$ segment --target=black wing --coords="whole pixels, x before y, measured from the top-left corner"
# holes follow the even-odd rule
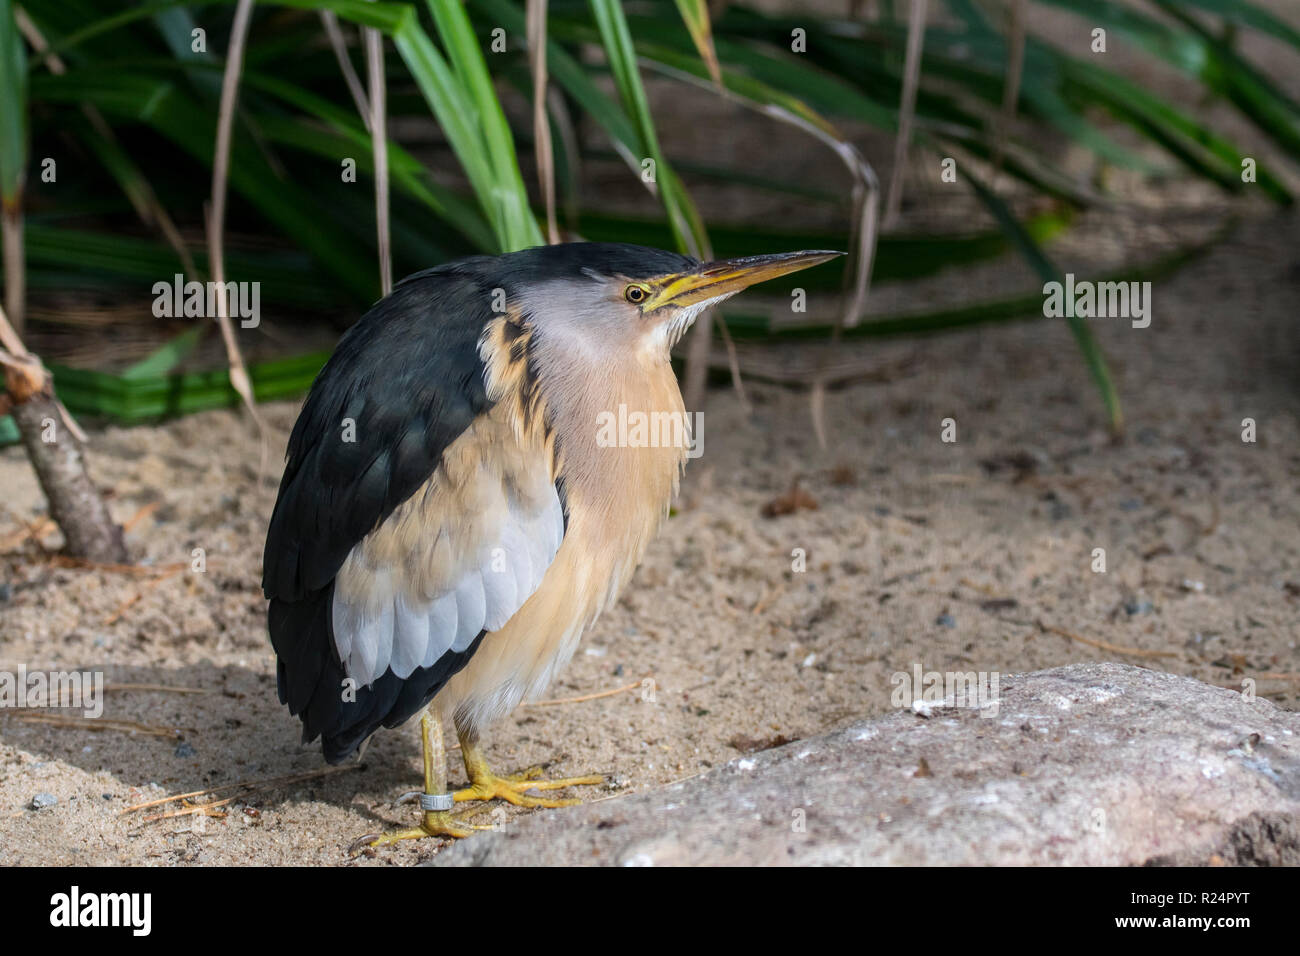
[[[419,711],[471,657],[483,635],[462,653],[448,652],[431,667],[418,669],[403,681],[389,670],[369,686],[355,689],[355,700],[344,701],[344,674],[332,632],[331,609],[334,579],[351,549],[431,477],[447,447],[492,403],[487,399],[477,344],[490,313],[491,292],[472,259],[408,277],[351,328],[315,381],[290,437],[285,470],[267,535],[263,569],[263,591],[270,600],[267,623],[278,660],[278,696],[304,723],[304,743],[323,735],[323,752],[331,764],[344,760],[380,726],[397,726]]]

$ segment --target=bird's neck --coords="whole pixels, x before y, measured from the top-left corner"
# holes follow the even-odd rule
[[[572,523],[582,522],[584,539],[626,557],[626,567],[615,569],[615,591],[628,578],[669,508],[690,444],[697,435],[693,417],[688,419],[676,378],[666,356],[634,353],[592,366],[590,356],[542,340],[536,343],[536,373],[546,401],[547,419],[555,431],[560,474]]]

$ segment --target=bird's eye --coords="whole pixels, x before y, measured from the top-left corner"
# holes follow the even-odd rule
[[[643,286],[637,285],[629,285],[625,290],[625,298],[630,302],[634,304],[639,304],[645,301],[648,297],[648,292]]]

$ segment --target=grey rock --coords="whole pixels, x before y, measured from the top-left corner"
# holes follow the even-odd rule
[[[1187,678],[1111,663],[1090,663],[1023,675],[1001,675],[996,708],[932,703],[929,720],[905,711],[749,756],[673,786],[578,807],[534,813],[501,830],[460,841],[437,855],[429,865],[788,865],[843,864],[944,865],[1300,864],[1300,715]]]
[[[56,795],[46,792],[42,792],[36,794],[29,803],[29,809],[34,810],[40,810],[50,808],[56,806],[59,802]]]
[[[1144,598],[1132,598],[1124,603],[1124,610],[1129,616],[1144,615],[1152,613],[1154,606],[1152,602]]]

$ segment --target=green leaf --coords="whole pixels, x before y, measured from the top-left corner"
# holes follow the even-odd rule
[[[709,12],[707,0],[675,0],[677,7],[713,82],[720,86],[723,82],[717,54],[714,46]]]
[[[201,340],[205,326],[200,325],[181,333],[160,347],[144,359],[131,366],[120,375],[123,380],[137,380],[160,376],[169,373],[192,353]]]
[[[1184,6],[1196,7],[1235,23],[1255,29],[1288,43],[1300,50],[1300,32],[1262,8],[1245,0],[1181,0]]]
[[[589,0],[622,104],[637,130],[641,159],[653,161],[658,194],[669,217],[679,250],[701,256],[708,255],[709,242],[699,215],[663,154],[660,148],[653,118],[640,76],[635,47],[619,0]]]
[[[14,6],[12,0],[0,0],[0,196],[6,204],[18,203],[27,161],[28,134],[27,115],[27,75],[24,43],[14,18]]]
[[[1024,228],[1007,205],[994,193],[968,170],[963,169],[963,174],[980,199],[1019,248],[1022,254],[1045,283],[1063,281],[1063,274],[1049,259],[1041,247]],[[1098,388],[1107,412],[1112,433],[1122,434],[1124,427],[1123,411],[1105,357],[1085,320],[1072,314],[1066,318],[1087,366]]]
[[[33,95],[39,90],[43,102],[92,103],[106,115],[116,115],[121,122],[144,122],[205,166],[211,165],[215,140],[215,124],[210,115],[172,81],[146,75],[77,70],[63,76],[41,75],[32,78]],[[353,236],[344,241],[321,228],[321,219],[313,196],[296,183],[277,173],[258,149],[250,148],[237,137],[230,159],[231,188],[257,207],[262,214],[308,251],[360,300],[374,299],[375,281]]]
[[[541,244],[544,240],[536,219],[531,212],[511,133],[495,91],[479,44],[460,0],[426,0],[451,61],[460,90],[459,103],[471,113],[465,118],[476,124],[481,131],[480,150],[492,170],[492,185],[486,195],[480,192],[480,200],[490,204],[502,231],[505,249],[513,250]],[[422,50],[422,63],[428,63],[430,50]],[[403,31],[413,33],[415,28],[409,24]]]

